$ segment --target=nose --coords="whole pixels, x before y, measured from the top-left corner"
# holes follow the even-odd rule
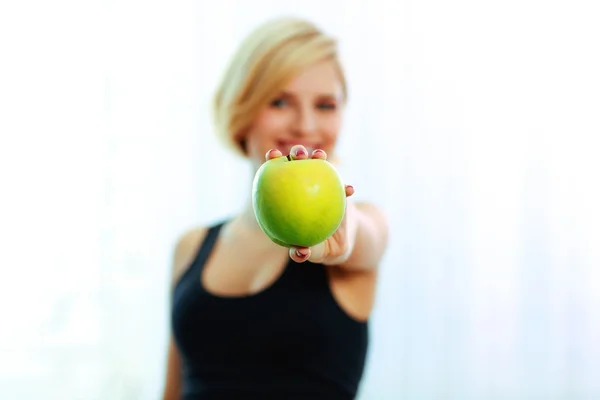
[[[307,107],[303,107],[297,111],[296,119],[294,125],[294,133],[299,136],[311,135],[316,132],[317,128],[317,116],[315,112],[312,108]]]

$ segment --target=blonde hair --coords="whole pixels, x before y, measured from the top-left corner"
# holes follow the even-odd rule
[[[287,83],[303,69],[321,61],[332,60],[338,71],[342,86],[344,100],[347,100],[347,86],[344,72],[338,57],[337,41],[308,21],[297,18],[285,17],[268,21],[254,30],[241,44],[231,60],[213,98],[213,117],[218,137],[228,146],[242,156],[246,155],[244,141],[245,132],[261,109],[269,103]]]

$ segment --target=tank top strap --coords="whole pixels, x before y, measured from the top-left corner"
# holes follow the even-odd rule
[[[175,287],[176,290],[181,285],[187,286],[190,277],[194,277],[191,281],[195,282],[195,278],[201,270],[209,257],[217,240],[221,229],[227,221],[224,220],[210,226],[200,244],[192,262],[190,265],[180,278]]]
[[[195,269],[202,268],[208,259],[212,251],[217,240],[222,227],[224,226],[227,221],[225,220],[210,226],[200,246],[191,268]]]

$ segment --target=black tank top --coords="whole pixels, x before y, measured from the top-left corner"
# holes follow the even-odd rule
[[[181,356],[183,377],[182,398],[186,400],[207,399],[306,399],[321,400],[354,399],[362,376],[368,344],[368,325],[349,317],[339,306],[331,293],[325,268],[321,265],[306,262],[299,264],[290,259],[284,271],[274,284],[256,294],[240,297],[220,297],[207,292],[203,287],[200,279],[203,268],[224,223],[220,223],[210,228],[193,262],[175,286],[172,301],[172,327],[175,340]]]

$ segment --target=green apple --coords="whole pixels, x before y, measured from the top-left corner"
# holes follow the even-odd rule
[[[321,159],[291,160],[286,155],[265,162],[256,172],[252,187],[252,199],[254,212],[258,223],[263,232],[274,242],[285,247],[296,246],[311,247],[326,240],[338,229],[344,216],[346,205],[346,194],[345,187],[337,171],[330,162]]]

